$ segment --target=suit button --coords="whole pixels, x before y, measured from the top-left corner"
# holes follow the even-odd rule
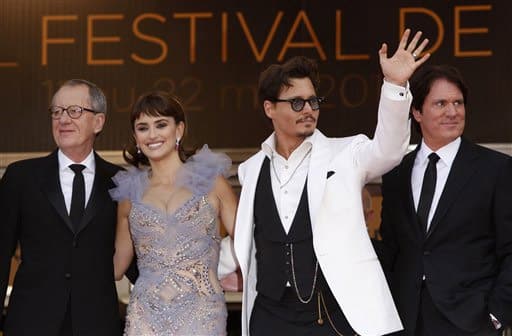
[[[423,251],[423,255],[425,256],[429,256],[431,253],[432,252],[428,250],[424,250],[426,251]]]
[[[71,273],[65,273],[64,277],[67,279],[70,279],[71,277]]]

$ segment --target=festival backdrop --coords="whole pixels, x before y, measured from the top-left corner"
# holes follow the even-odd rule
[[[282,62],[295,55],[305,55],[318,61],[321,74],[320,95],[328,98],[321,110],[319,128],[330,136],[344,136],[361,132],[371,136],[376,125],[376,112],[382,79],[377,52],[383,42],[388,42],[391,52],[395,50],[401,33],[405,27],[423,31],[430,40],[431,63],[456,65],[462,72],[470,88],[467,112],[466,137],[478,142],[512,143],[512,23],[512,2],[499,0],[389,1],[357,0],[303,0],[299,1],[251,0],[183,1],[159,0],[3,0],[0,4],[0,152],[48,151],[54,148],[47,109],[52,95],[60,83],[70,78],[85,78],[98,84],[106,93],[109,105],[107,126],[96,143],[99,150],[121,150],[130,137],[129,110],[139,94],[155,89],[168,91],[180,97],[188,115],[188,144],[198,146],[206,143],[215,148],[255,148],[271,131],[258,103],[256,90],[259,73],[270,64]]]

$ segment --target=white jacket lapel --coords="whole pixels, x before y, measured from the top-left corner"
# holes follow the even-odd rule
[[[316,130],[315,138],[313,142],[313,146],[311,154],[311,157],[308,174],[308,198],[309,208],[312,225],[312,229],[314,229],[316,223],[315,219],[320,206],[325,187],[327,177],[327,173],[331,155],[330,154],[329,142],[325,136],[320,131]]]
[[[236,220],[235,229],[235,236],[234,245],[238,260],[243,271],[247,271],[247,266],[250,258],[248,246],[252,246],[253,234],[253,216],[255,191],[262,163],[265,157],[264,153],[261,151],[244,163],[240,165],[238,173],[242,186]]]

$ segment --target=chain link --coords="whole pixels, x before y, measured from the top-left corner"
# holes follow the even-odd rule
[[[318,264],[318,260],[316,261],[315,272],[311,292],[308,299],[304,299],[302,298],[298,288],[296,279],[294,263],[293,244],[294,243],[290,243],[291,259],[291,263],[293,282],[296,293],[298,298],[301,303],[306,304],[310,302],[314,294],[317,278]]]

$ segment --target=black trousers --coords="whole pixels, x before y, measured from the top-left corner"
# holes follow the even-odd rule
[[[282,336],[286,335],[301,336],[331,336],[337,334],[332,327],[327,317],[325,310],[321,303],[321,314],[323,321],[322,325],[318,324],[319,313],[318,306],[318,294],[315,293],[310,303],[304,305],[298,301],[295,291],[291,288],[287,288],[283,297],[280,301],[273,300],[260,294],[257,295],[250,319],[249,328],[251,336]],[[335,327],[344,336],[353,336],[355,333],[332,296],[323,292],[324,297],[328,312]]]
[[[488,325],[483,326],[482,329],[474,333],[468,332],[460,329],[445,317],[437,308],[434,303],[427,287],[428,286],[423,285],[421,291],[421,301],[416,330],[414,335],[419,336],[496,336],[501,335],[501,331],[497,331],[492,325],[490,318]]]
[[[65,314],[62,323],[61,323],[59,332],[58,336],[72,336],[74,335],[71,315],[71,299],[69,299]],[[122,335],[124,328],[124,323],[122,323],[120,327],[123,328],[111,336],[118,336]],[[78,329],[75,333],[75,335],[80,335],[81,333]],[[90,321],[90,323],[94,323],[94,321]]]
[[[71,313],[71,301],[69,298],[65,315],[60,329],[59,336],[73,336],[72,324]],[[93,323],[92,320],[91,323]]]

